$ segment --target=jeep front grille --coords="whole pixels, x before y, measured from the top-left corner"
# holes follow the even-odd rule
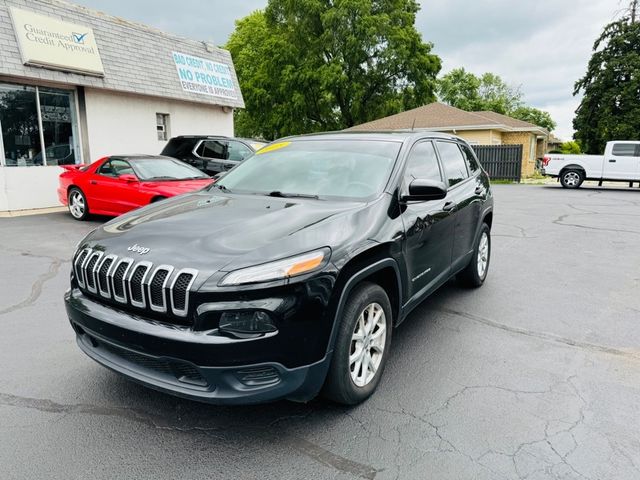
[[[189,269],[181,269],[175,276],[171,286],[172,295],[171,296],[171,307],[174,313],[181,316],[186,316],[188,309],[189,291],[197,275],[197,270]]]
[[[176,271],[172,265],[159,265],[155,267],[151,262],[145,261],[136,262],[131,258],[120,258],[112,254],[104,256],[102,251],[84,249],[77,254],[73,263],[73,268],[78,286],[84,291],[112,300],[121,304],[143,309],[147,308],[160,313],[168,313],[184,318],[188,315],[190,290],[198,274],[198,269],[183,269]]]
[[[149,305],[152,310],[163,313],[168,309],[166,292],[170,276],[174,269],[172,266],[166,265],[160,265],[155,270],[150,277],[151,279],[148,286],[148,291]],[[177,293],[173,290],[169,293],[173,296]]]

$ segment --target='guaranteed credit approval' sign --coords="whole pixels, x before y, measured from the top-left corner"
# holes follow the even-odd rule
[[[178,74],[179,80],[184,91],[193,93],[232,99],[236,99],[237,95],[233,80],[231,69],[228,65],[181,53],[173,52],[173,58]]]
[[[92,29],[87,27],[62,21],[58,19],[11,7],[11,16],[23,63],[27,65],[34,65],[52,69],[101,76],[105,74]]]

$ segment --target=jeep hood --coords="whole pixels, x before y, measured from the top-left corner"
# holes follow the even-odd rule
[[[367,204],[360,202],[344,202],[291,198],[277,198],[260,195],[231,195],[215,190],[208,192],[202,191],[177,197],[130,212],[107,223],[93,232],[83,243],[120,256],[132,257],[137,260],[148,260],[155,264],[163,263],[183,268],[192,267],[210,271],[229,270],[266,262],[327,246],[332,247],[353,239],[355,232],[366,230],[362,224],[367,222],[365,214]]]

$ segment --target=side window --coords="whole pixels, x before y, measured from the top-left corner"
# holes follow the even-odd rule
[[[206,158],[219,159],[228,159],[228,142],[224,141],[219,141],[209,140],[201,143],[197,150],[197,154],[202,157]]]
[[[111,167],[115,177],[125,174],[135,174],[131,166],[127,161],[120,159],[112,159],[110,163],[111,163]]]
[[[245,159],[253,153],[251,149],[242,143],[238,142],[231,141],[228,145],[228,160],[241,161]]]
[[[409,155],[404,177],[406,186],[410,184],[413,179],[424,179],[438,181],[442,182],[442,177],[434,146],[432,142],[428,141],[424,141],[414,146]]]
[[[456,143],[438,141],[437,145],[440,156],[448,182],[449,186],[452,186],[465,180],[469,175],[465,160],[460,149]]]
[[[111,160],[106,160],[98,170],[98,174],[102,175],[115,177],[116,176],[113,169],[112,168],[111,164]]]
[[[470,148],[465,145],[460,145],[460,147],[466,160],[467,166],[472,175],[480,170],[480,166],[474,154]]]
[[[616,156],[627,156],[632,157],[637,156],[637,145],[635,144],[621,143],[617,143],[613,145],[612,154]]]

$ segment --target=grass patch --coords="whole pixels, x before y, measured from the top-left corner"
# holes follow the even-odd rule
[[[526,178],[533,180],[543,180],[547,178],[547,177],[541,174],[540,171],[536,170],[535,170],[533,174]]]
[[[519,182],[517,182],[513,180],[505,179],[491,179],[491,184],[495,185],[498,184],[515,184]]]

